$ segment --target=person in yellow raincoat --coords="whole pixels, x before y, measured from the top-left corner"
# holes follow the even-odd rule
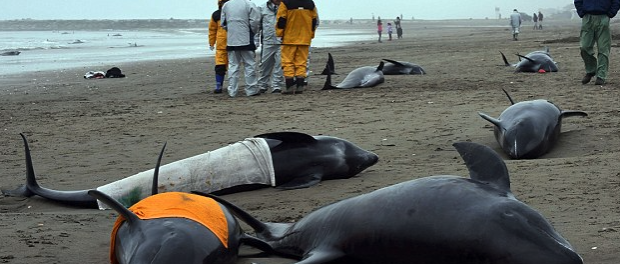
[[[228,63],[228,56],[226,48],[227,46],[227,33],[220,23],[222,5],[229,0],[218,0],[218,9],[212,14],[209,25],[209,42],[210,50],[216,49],[215,58],[215,65],[216,87],[214,91],[217,94],[222,93],[223,82],[227,71]]]
[[[315,5],[312,0],[282,0],[276,16],[276,35],[282,39],[281,56],[281,61],[284,73],[286,85],[282,94],[302,93],[304,89],[305,84],[307,61],[311,41],[314,37],[316,29],[318,25],[318,13]]]

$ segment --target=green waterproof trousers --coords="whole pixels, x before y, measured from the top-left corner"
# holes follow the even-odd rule
[[[582,19],[582,25],[580,35],[580,53],[585,65],[586,73],[595,75],[599,78],[605,80],[607,76],[609,64],[609,57],[611,45],[610,18],[606,15],[594,15],[586,14]],[[597,48],[598,57],[595,57],[594,45],[596,44]]]

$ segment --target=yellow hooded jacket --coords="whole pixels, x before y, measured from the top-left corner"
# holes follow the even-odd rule
[[[216,46],[216,50],[226,50],[227,44],[227,33],[225,29],[221,25],[220,21],[221,13],[221,9],[218,9],[213,13],[209,23],[209,46]]]
[[[318,22],[318,13],[315,5],[312,0],[283,0],[280,5],[276,17],[277,22],[276,27],[276,35],[282,38],[282,44],[287,45],[310,45],[315,33]]]

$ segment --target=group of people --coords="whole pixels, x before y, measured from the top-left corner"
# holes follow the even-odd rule
[[[209,45],[211,50],[215,50],[215,71],[216,85],[213,93],[222,93],[225,76],[228,72],[228,81],[227,92],[230,97],[235,97],[237,93],[240,68],[244,67],[245,91],[246,96],[256,96],[267,91],[271,80],[272,93],[293,94],[303,93],[306,85],[307,69],[307,63],[311,41],[314,37],[315,31],[318,26],[318,15],[316,7],[312,0],[268,0],[258,7],[249,0],[218,0],[218,9],[212,15],[209,27]],[[257,60],[255,54],[259,46],[261,50],[259,59],[260,77],[257,73]]]
[[[611,47],[610,19],[616,16],[620,8],[620,0],[574,0],[574,4],[577,14],[582,20],[580,35],[580,54],[583,59],[586,73],[582,79],[582,84],[588,84],[596,76],[595,85],[605,85],[609,67],[609,58]],[[517,40],[521,23],[521,17],[516,8],[510,18],[510,23],[512,27],[513,40]],[[543,14],[539,11],[538,16],[534,14],[535,29],[542,29]],[[594,47],[596,44],[596,52]]]
[[[513,12],[510,17],[510,24],[512,28],[512,30],[513,40],[517,41],[518,39],[518,35],[520,32],[520,28],[523,20],[522,19],[521,15],[516,8],[515,10],[514,8]],[[539,11],[538,14],[534,13],[533,12],[533,16],[532,20],[534,23],[534,30],[542,30],[543,15],[541,11]]]
[[[543,28],[543,15],[541,11],[539,11],[538,14],[534,13],[533,12],[532,20],[534,24],[533,30],[542,30]]]
[[[400,17],[396,17],[396,19],[394,22],[394,26],[396,29],[397,33],[397,37],[398,39],[402,39],[403,32],[401,24],[401,20]],[[382,44],[382,39],[381,41],[383,29],[383,25],[382,21],[380,17],[378,17],[377,22],[378,42]],[[388,22],[387,25],[387,31],[389,39],[387,40],[391,41],[394,27],[393,29],[392,23]]]

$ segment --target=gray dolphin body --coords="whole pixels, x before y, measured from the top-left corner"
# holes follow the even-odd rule
[[[14,51],[8,51],[0,53],[0,56],[16,56],[20,54],[21,52],[16,50]]]
[[[515,72],[537,72],[542,69],[546,72],[557,72],[558,68],[557,64],[553,59],[550,54],[548,48],[544,48],[546,49],[542,51],[535,51],[531,52],[524,56],[517,54],[521,61],[513,65],[508,62],[504,54],[501,51],[502,58],[506,66],[511,66],[515,67]]]
[[[293,132],[278,132],[264,134],[256,136],[265,140],[269,148],[274,173],[275,181],[271,184],[278,188],[287,189],[305,188],[315,185],[323,180],[344,179],[352,177],[378,162],[378,155],[365,150],[346,140],[329,136],[318,136],[314,137],[303,133]],[[26,157],[26,184],[14,190],[2,190],[7,195],[30,197],[36,195],[65,204],[79,207],[98,208],[97,200],[88,194],[88,190],[64,191],[54,190],[42,187],[37,182],[30,152],[25,136],[21,134],[24,142]],[[182,189],[185,184],[176,184],[172,191],[194,191],[228,193],[250,190],[267,186],[263,181],[252,183],[245,180],[243,184],[225,189],[213,189],[214,185],[209,185],[209,189]],[[136,197],[131,197],[130,201],[123,201],[126,206],[130,206],[142,198]],[[215,177],[214,175],[198,174],[186,178],[200,178]],[[115,185],[136,175],[105,185]],[[122,186],[127,189],[140,188],[144,186]],[[227,163],[220,166],[238,166],[233,163]],[[175,163],[162,166],[163,170]],[[171,173],[178,173],[180,170],[172,170]],[[161,177],[169,177],[164,172]],[[203,170],[195,170],[197,174]],[[225,177],[230,175],[220,175]]]
[[[504,152],[512,158],[517,159],[533,159],[541,156],[547,153],[557,142],[560,135],[562,122],[563,118],[573,116],[588,116],[584,111],[562,110],[550,101],[540,99],[515,103],[507,92],[504,90],[512,105],[503,111],[500,115],[498,120],[483,113],[479,113],[480,116],[494,125],[494,136]]]
[[[530,264],[535,263],[558,264],[583,264],[582,260],[572,247],[551,225],[540,213],[515,198],[511,192],[509,175],[503,160],[490,148],[479,144],[463,142],[454,144],[469,169],[470,178],[446,175],[426,177],[401,183],[334,203],[312,212],[295,223],[262,223],[244,211],[220,198],[213,198],[230,209],[232,213],[255,229],[257,236],[271,246],[275,252],[300,259],[299,264],[339,263],[394,264],[426,263],[443,264]]]
[[[336,89],[363,88],[369,87],[373,87],[382,83],[385,81],[383,72],[384,62],[380,62],[379,67],[367,66],[361,67],[354,70],[349,73],[342,82],[335,86],[332,85],[332,78],[331,76],[334,71],[333,66],[333,58],[331,60],[331,66],[329,60],[323,73],[328,75],[327,76],[323,89],[321,90]],[[331,54],[329,54],[330,58],[331,58]]]
[[[129,209],[106,194],[96,190],[89,191],[89,195],[104,202],[120,214],[112,233],[111,250],[111,262],[123,264],[163,264],[176,263],[199,264],[205,263],[218,264],[227,264],[232,263],[236,260],[240,244],[254,245],[259,248],[269,249],[263,242],[244,234],[232,214],[223,206],[211,199],[193,194],[169,192],[161,194],[157,194],[157,183],[160,163],[163,153],[162,148],[153,177],[152,195],[139,202]],[[139,216],[134,212],[139,212]]]
[[[390,60],[391,59],[382,59],[389,63],[385,64],[382,70],[384,75],[422,75],[427,73],[425,71],[420,65],[409,62]]]

